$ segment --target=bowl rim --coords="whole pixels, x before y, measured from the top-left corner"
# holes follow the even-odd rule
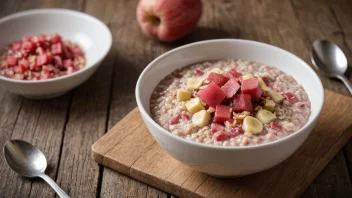
[[[265,147],[271,147],[288,141],[299,134],[305,131],[310,125],[314,124],[320,115],[322,108],[324,104],[324,89],[321,80],[311,67],[305,62],[300,58],[290,52],[275,46],[261,42],[251,40],[239,39],[212,39],[210,40],[200,41],[175,48],[159,56],[147,65],[147,66],[140,75],[137,82],[135,91],[135,95],[138,107],[143,117],[150,123],[160,131],[168,136],[184,143],[199,147],[210,149],[233,150],[246,150],[257,149]],[[318,84],[318,87],[322,94],[319,108],[317,114],[301,128],[293,133],[285,137],[278,140],[257,145],[243,146],[228,146],[210,145],[189,140],[183,138],[173,134],[168,131],[155,122],[147,112],[142,104],[140,97],[140,88],[141,82],[144,77],[148,71],[152,69],[159,60],[164,58],[176,52],[193,46],[206,44],[211,43],[216,43],[218,42],[236,42],[249,43],[263,46],[264,47],[269,47],[273,49],[278,50],[290,56],[295,59],[303,65]]]
[[[102,26],[102,27],[108,34],[108,46],[103,52],[102,56],[92,63],[73,73],[66,75],[50,79],[36,80],[20,80],[9,78],[0,75],[0,80],[16,83],[23,84],[38,84],[57,81],[63,80],[69,78],[74,77],[94,67],[105,58],[111,49],[112,45],[112,34],[109,28],[102,21],[95,17],[86,13],[74,10],[58,8],[50,9],[44,9],[34,9],[23,11],[17,12],[4,17],[0,19],[0,24],[11,20],[24,17],[30,15],[34,15],[46,13],[47,14],[54,14],[54,13],[74,15],[81,17],[86,20],[88,20],[97,23]]]

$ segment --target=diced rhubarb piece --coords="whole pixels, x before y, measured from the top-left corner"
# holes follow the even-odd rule
[[[197,76],[195,77],[203,75],[204,73],[202,70],[198,69],[197,68],[194,72],[194,76]]]
[[[50,64],[46,65],[45,65],[42,67],[43,71],[50,72],[52,72],[54,70],[54,66]]]
[[[73,53],[75,57],[82,56],[83,56],[83,53],[81,49],[82,48],[76,47],[74,48],[73,49]]]
[[[62,44],[62,48],[65,56],[65,58],[70,59],[73,57],[72,53],[72,49],[68,46],[64,44]]]
[[[61,57],[59,56],[53,56],[54,61],[55,65],[59,66],[63,66],[63,62]]]
[[[172,116],[170,119],[170,125],[173,125],[179,123],[179,120],[180,116],[178,115],[174,115],[176,116]]]
[[[44,35],[38,35],[40,36],[33,37],[32,40],[37,46],[46,47],[47,47],[47,43],[46,38]]]
[[[232,115],[232,110],[229,106],[223,105],[216,105],[215,115],[214,118],[214,122],[220,123],[221,124],[230,119],[231,119]]]
[[[218,131],[223,131],[225,127],[221,125],[216,123],[212,123],[211,126],[211,132],[214,133]]]
[[[261,96],[263,92],[262,88],[261,87],[258,79],[256,78],[249,78],[251,79],[243,80],[242,82],[241,89],[241,93],[245,94],[249,94],[251,97],[252,101],[259,101]]]
[[[239,135],[244,134],[244,130],[240,127],[234,127],[236,128],[231,128],[228,132],[228,133],[230,136],[231,137],[235,137]]]
[[[36,47],[36,46],[33,42],[29,41],[24,41],[22,45],[22,50],[27,51],[25,52],[30,52],[30,53],[35,51]]]
[[[70,59],[65,59],[63,62],[63,66],[67,68],[70,67],[74,66],[73,65],[73,61]]]
[[[62,49],[62,44],[60,43],[55,43],[57,44],[53,44],[51,47],[51,52],[53,55],[57,55],[62,53],[63,52]]]
[[[22,42],[20,41],[14,41],[12,44],[11,50],[12,49],[14,51],[20,50],[22,45]]]
[[[28,61],[26,60],[22,60],[20,61],[19,62],[19,71],[23,73],[24,72],[28,70],[29,66]]]
[[[46,52],[45,51],[42,47],[37,47],[36,49],[36,53],[40,55],[42,55]]]
[[[185,113],[182,113],[181,115],[181,119],[184,120],[190,120],[191,119],[189,115]]]
[[[213,82],[211,82],[206,88],[198,92],[197,96],[204,102],[211,107],[215,108],[216,106],[217,105],[221,103],[226,96],[226,94],[222,91],[220,87]]]
[[[291,92],[287,92],[283,94],[286,99],[292,104],[293,104],[299,101],[295,94]]]
[[[220,87],[224,85],[224,84],[230,79],[226,77],[221,74],[215,73],[213,72],[209,74],[207,79],[212,82],[213,82]]]
[[[270,123],[269,127],[276,131],[280,131],[282,127],[280,124],[274,121]]]
[[[237,72],[237,71],[236,69],[232,69],[228,71],[225,75],[227,78],[231,78],[237,81],[239,81],[239,80],[242,75],[241,73]]]
[[[251,96],[247,94],[238,94],[240,95],[235,95],[233,98],[233,111],[238,112],[246,111],[251,112],[253,111],[253,109],[251,101]]]
[[[232,97],[236,94],[240,87],[239,83],[235,80],[234,79],[230,79],[225,85],[221,87],[221,88],[226,95],[227,98],[231,98]]]
[[[213,135],[213,136],[216,141],[222,141],[226,140],[230,138],[229,134],[223,131],[219,131],[217,132]]]
[[[9,66],[13,66],[17,65],[17,58],[14,56],[7,56],[5,62],[6,60],[6,64]]]
[[[36,65],[39,66],[41,66],[50,62],[51,60],[51,55],[47,54],[43,54],[43,55],[38,56],[36,61]]]
[[[62,40],[60,35],[56,34],[54,36],[53,34],[50,40],[53,44],[55,44],[61,42],[61,40]]]

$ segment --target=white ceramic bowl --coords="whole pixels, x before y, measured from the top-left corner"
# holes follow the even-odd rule
[[[29,35],[50,34],[57,33],[63,36],[63,39],[72,41],[80,45],[83,49],[86,59],[86,64],[84,68],[72,74],[52,79],[35,81],[16,80],[0,76],[0,84],[9,91],[30,98],[48,98],[60,95],[72,89],[85,81],[95,72],[99,65],[110,50],[112,43],[112,38],[111,33],[107,26],[95,17],[76,11],[61,9],[37,9],[16,13],[0,19],[0,51],[12,41],[21,40],[22,36]]]
[[[195,170],[219,177],[240,176],[255,173],[273,167],[286,159],[295,152],[298,148],[305,140],[315,125],[323,105],[324,95],[322,83],[316,74],[304,61],[292,54],[280,48],[266,44],[253,41],[229,39],[222,39],[220,40],[212,40],[194,43],[172,50],[158,57],[148,65],[139,77],[136,87],[136,99],[142,117],[149,130],[158,143],[172,156]],[[289,136],[273,142],[255,146],[239,147],[228,147],[207,145],[187,140],[172,134],[154,122],[150,116],[149,103],[152,92],[156,86],[163,78],[174,70],[199,61],[223,59],[228,59],[231,58],[240,58],[268,64],[274,66],[291,75],[303,86],[307,93],[311,102],[311,115],[306,125],[298,131]]]

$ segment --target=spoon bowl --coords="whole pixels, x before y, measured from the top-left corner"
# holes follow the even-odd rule
[[[348,63],[345,55],[341,49],[334,43],[326,40],[318,40],[313,43],[310,59],[315,68],[320,71],[327,76],[337,78],[344,82],[346,86],[352,94],[352,84],[344,75],[348,67]]]
[[[47,166],[47,161],[44,155],[40,150],[29,143],[21,140],[10,140],[5,143],[3,150],[5,159],[9,166],[16,172],[21,175],[32,178],[35,177],[40,177],[46,181],[56,192],[61,198],[69,198],[69,196],[48,176],[44,173]]]
[[[10,167],[16,172],[27,177],[37,177],[37,175],[44,172],[47,166],[47,161],[43,153],[37,148],[27,142],[19,140],[9,140],[4,146],[4,150],[5,158]]]

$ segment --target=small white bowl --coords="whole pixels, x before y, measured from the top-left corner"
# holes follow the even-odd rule
[[[84,82],[95,72],[99,65],[110,50],[112,43],[112,37],[109,28],[101,21],[94,17],[77,11],[62,9],[37,9],[16,13],[0,19],[0,48],[1,52],[7,45],[16,40],[20,40],[23,36],[28,35],[52,34],[57,33],[63,36],[63,39],[72,41],[78,44],[82,47],[85,54],[86,64],[84,68],[74,73],[56,78],[45,80],[32,81],[22,80],[16,80],[0,76],[0,84],[9,91],[30,98],[51,98],[63,94]]]
[[[254,173],[268,169],[280,163],[292,155],[305,140],[314,127],[322,108],[324,99],[324,93],[322,83],[316,74],[304,61],[292,54],[280,48],[259,42],[244,40],[226,39],[198,42],[174,49],[158,57],[148,65],[139,77],[136,87],[136,99],[142,117],[148,129],[156,140],[170,155],[194,169],[214,176],[223,177],[241,176]],[[276,141],[255,146],[235,147],[216,146],[203,144],[184,139],[172,134],[157,124],[150,116],[150,100],[152,92],[158,83],[167,75],[176,69],[180,68],[193,63],[209,60],[228,59],[231,58],[239,58],[268,64],[274,66],[288,74],[292,75],[304,88],[308,95],[311,102],[311,114],[307,123],[302,128],[291,135]]]

